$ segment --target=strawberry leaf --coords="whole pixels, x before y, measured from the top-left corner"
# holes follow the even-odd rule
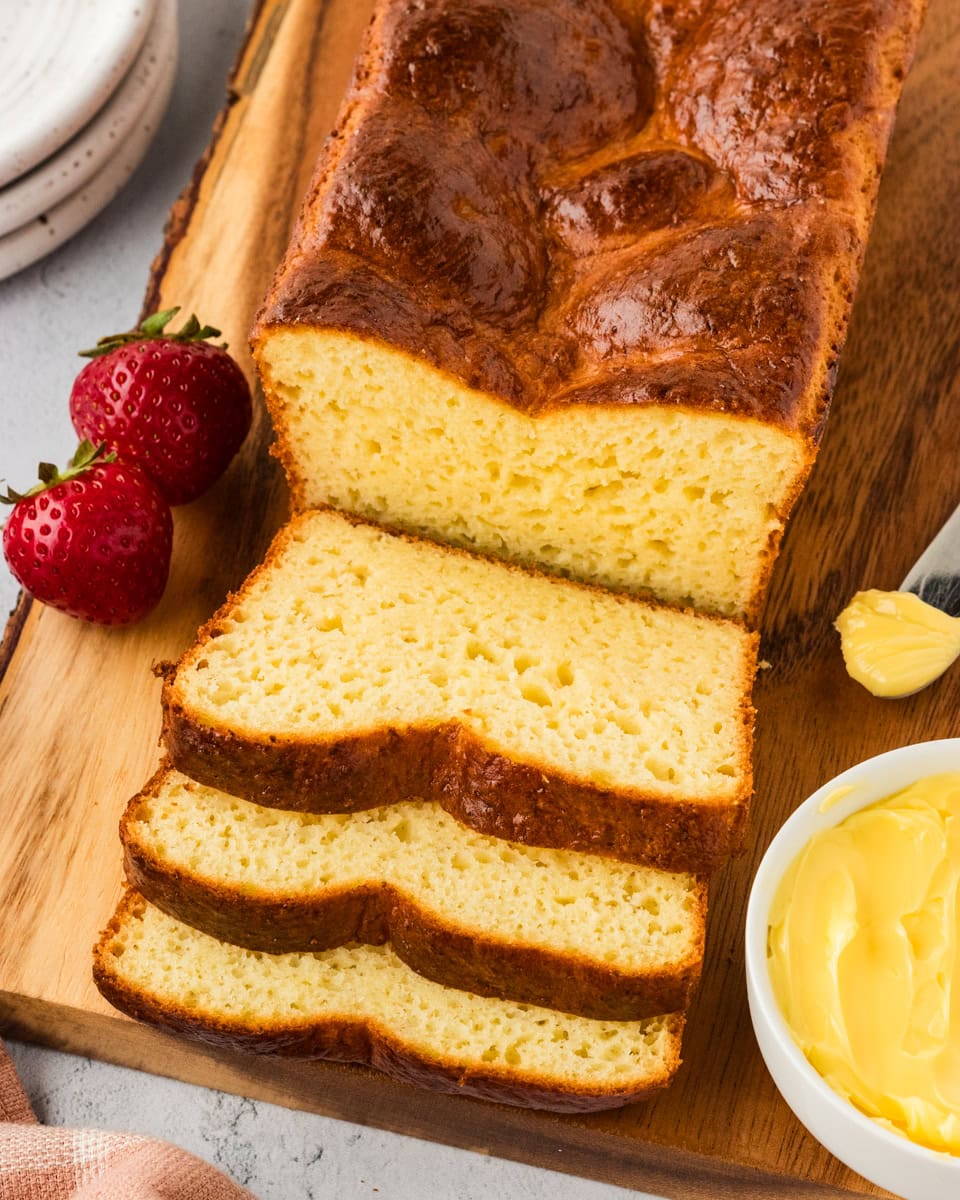
[[[19,493],[9,486],[6,493],[0,496],[0,503],[13,504],[40,493],[59,484],[78,477],[95,465],[101,465],[115,462],[117,457],[115,452],[106,453],[106,442],[95,446],[89,440],[83,439],[65,470],[61,471],[53,464],[42,462],[38,465],[38,475],[41,482],[24,493]]]
[[[83,439],[77,449],[69,463],[69,467],[78,470],[85,468],[93,463],[105,448],[105,444],[96,445],[88,439]],[[112,458],[108,458],[103,461],[114,461],[115,453]]]
[[[200,324],[198,319],[195,314],[192,314],[175,336],[178,339],[188,340],[196,335],[200,329]]]
[[[169,309],[160,311],[147,317],[140,323],[139,332],[150,338],[163,336],[166,325],[179,313],[180,307],[176,306]]]
[[[134,329],[100,338],[93,348],[78,352],[81,357],[93,358],[105,355],[129,343],[156,340],[165,340],[183,343],[203,342],[220,336],[221,332],[218,328],[201,323],[195,314],[191,314],[178,331],[169,333],[166,328],[169,323],[182,309],[178,306],[149,315]],[[226,350],[228,344],[222,343],[218,348]]]

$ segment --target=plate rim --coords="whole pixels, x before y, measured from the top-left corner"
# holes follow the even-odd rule
[[[92,179],[45,212],[0,238],[0,281],[15,275],[53,252],[78,233],[106,207],[124,187],[144,158],[158,131],[172,94],[177,65],[177,56],[175,51],[168,60],[165,73],[159,80],[141,117]],[[177,0],[161,0],[175,10]]]
[[[30,101],[14,100],[4,109],[0,100],[0,187],[13,182],[71,140],[108,100],[139,54],[157,7],[157,0],[115,0],[109,15],[102,12],[103,0],[88,0],[82,7],[71,0],[61,1],[58,16],[70,20],[58,41],[57,58],[45,57],[40,68],[31,62],[27,71],[37,72],[25,93]],[[100,38],[97,52],[78,55],[63,49],[72,45],[71,31],[82,25],[109,30],[112,36]],[[57,87],[44,89],[43,82],[53,70],[57,73]],[[95,5],[102,10],[93,17]]]
[[[177,21],[176,6],[167,0],[158,0],[145,40],[136,59],[110,98],[76,136],[31,170],[0,189],[0,238],[12,233],[48,211],[88,183],[121,147],[126,138],[148,110],[153,91],[158,84],[162,87],[171,57],[176,58]],[[79,157],[80,167],[70,171],[68,164]]]

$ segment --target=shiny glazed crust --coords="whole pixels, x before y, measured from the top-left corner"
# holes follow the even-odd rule
[[[691,0],[683,4],[618,0],[438,0],[429,4],[392,0],[379,6],[355,67],[354,80],[305,200],[291,244],[258,318],[253,348],[274,328],[332,328],[397,347],[532,417],[568,405],[671,405],[770,423],[804,440],[811,465],[831,393],[899,92],[922,16],[923,0]],[[280,404],[273,405],[281,457],[292,462]]]
[[[447,725],[432,730],[391,728],[325,745],[288,737],[258,740],[192,721],[168,684],[164,695],[163,741],[174,766],[197,781],[263,805],[312,812],[344,812],[376,807],[414,796],[439,802],[452,816],[481,833],[531,845],[599,853],[672,871],[711,872],[742,848],[748,819],[749,784],[733,804],[708,805],[612,791],[571,781],[558,773],[518,763],[487,747],[459,727]],[[743,771],[750,778],[749,753],[745,748]]]
[[[113,970],[108,947],[113,937],[143,901],[135,892],[127,893],[94,948],[93,979],[99,991],[109,1003],[128,1016],[188,1036],[215,1047],[263,1055],[305,1059],[320,1059],[368,1066],[398,1080],[437,1091],[523,1107],[566,1113],[588,1112],[619,1107],[640,1100],[668,1085],[680,1065],[679,1051],[658,1076],[648,1078],[643,1088],[582,1090],[560,1087],[553,1081],[506,1068],[468,1069],[439,1055],[428,1061],[379,1024],[359,1018],[353,1021],[329,1020],[252,1025],[237,1019],[226,1020],[218,1014],[166,1003],[129,985]]]
[[[328,741],[290,736],[245,737],[226,726],[198,719],[180,698],[177,673],[200,654],[203,644],[219,635],[222,624],[262,572],[280,557],[295,520],[276,536],[263,562],[199,631],[195,643],[175,666],[164,668],[162,739],[173,766],[200,783],[265,806],[311,812],[352,812],[415,798],[435,801],[454,817],[483,834],[532,845],[598,853],[671,871],[712,872],[743,847],[752,787],[751,751],[754,710],[748,699],[755,666],[757,635],[750,635],[740,690],[744,698],[739,717],[743,731],[737,772],[743,786],[728,802],[716,803],[674,799],[634,790],[615,791],[572,778],[548,766],[517,762],[453,721],[430,727],[387,727]],[[588,584],[551,580],[559,588],[591,588]],[[501,562],[497,571],[535,573]],[[436,552],[454,556],[466,552],[440,545]],[[640,600],[623,597],[621,603],[642,604]]]
[[[698,929],[697,946],[686,962],[633,973],[572,953],[562,953],[493,936],[489,931],[461,926],[419,906],[413,898],[387,884],[337,889],[328,886],[313,896],[289,896],[231,888],[176,869],[145,847],[132,831],[143,801],[157,794],[167,771],[163,767],[129,803],[120,825],[126,875],[131,886],[153,904],[183,922],[226,942],[272,953],[319,951],[354,943],[377,945],[389,942],[398,956],[419,974],[450,987],[556,1009],[601,1020],[629,1021],[685,1009],[700,978],[707,907],[707,887],[701,889],[699,911],[692,918]]]

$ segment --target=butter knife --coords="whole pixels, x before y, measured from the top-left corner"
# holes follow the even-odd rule
[[[911,592],[930,605],[954,617],[960,617],[960,506],[959,504],[937,534],[908,573],[900,586],[899,591]]]

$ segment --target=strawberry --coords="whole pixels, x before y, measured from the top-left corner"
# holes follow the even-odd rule
[[[172,548],[172,515],[157,485],[137,464],[117,462],[115,455],[84,441],[63,473],[51,464],[39,464],[41,483],[23,496],[11,489],[0,500],[14,506],[3,532],[3,550],[10,569],[24,589],[40,601],[81,619],[107,625],[124,625],[140,619],[158,603],[166,585]]]
[[[124,460],[137,462],[152,476],[170,505],[184,504],[200,496],[222,475],[249,431],[252,413],[250,391],[245,376],[223,346],[207,342],[221,331],[202,325],[193,315],[176,334],[164,331],[180,308],[174,308],[149,316],[136,330],[101,339],[95,348],[80,353],[92,359],[76,378],[70,397],[70,416],[78,436],[96,443],[104,442]]]

